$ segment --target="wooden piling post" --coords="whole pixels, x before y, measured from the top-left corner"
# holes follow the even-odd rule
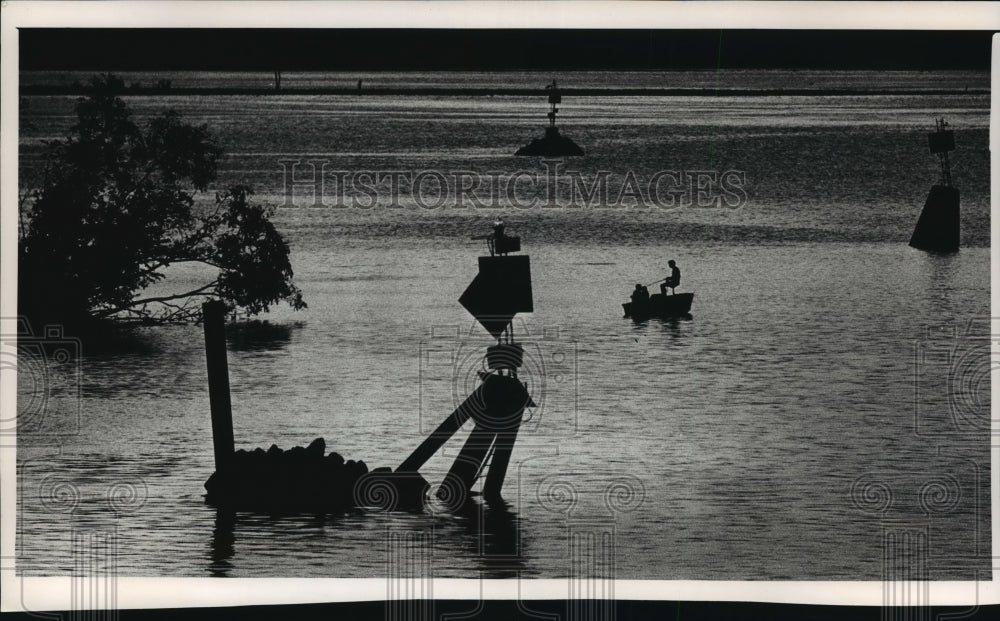
[[[213,438],[216,471],[221,470],[234,453],[234,440],[225,333],[225,304],[220,301],[212,301],[203,303],[203,319]]]

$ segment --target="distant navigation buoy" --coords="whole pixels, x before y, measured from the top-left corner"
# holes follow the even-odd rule
[[[935,252],[957,252],[960,246],[960,197],[959,190],[951,185],[951,174],[948,153],[955,150],[954,131],[946,129],[949,125],[942,119],[937,119],[935,132],[929,133],[928,140],[930,152],[938,155],[941,167],[941,181],[931,188],[908,245],[918,249]]]
[[[548,99],[550,110],[547,115],[550,124],[545,128],[545,135],[541,138],[533,139],[529,144],[522,147],[514,154],[517,156],[546,156],[550,157],[565,156],[583,156],[585,151],[569,138],[561,135],[556,125],[556,115],[559,110],[557,106],[563,100],[555,80],[550,84],[545,87],[549,94]]]

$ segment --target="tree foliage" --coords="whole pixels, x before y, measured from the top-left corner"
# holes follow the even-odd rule
[[[253,316],[284,300],[297,310],[305,307],[300,290],[294,285],[288,245],[270,221],[271,210],[250,202],[251,188],[237,185],[215,195],[214,206],[196,205],[196,195],[206,192],[216,173],[221,152],[204,126],[186,125],[175,111],[167,111],[140,126],[117,93],[124,86],[113,75],[93,79],[89,94],[76,102],[77,121],[65,139],[49,142],[43,180],[23,201],[19,258],[19,303],[24,314],[68,320],[88,317],[147,322],[182,322],[197,318],[201,302],[212,297],[223,300],[230,309]],[[188,291],[161,295],[150,295],[146,289],[164,279],[167,266],[195,262],[211,267],[216,277]]]

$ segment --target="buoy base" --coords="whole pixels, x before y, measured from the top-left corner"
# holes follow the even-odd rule
[[[918,249],[934,252],[957,252],[960,246],[960,195],[958,189],[950,186],[934,185],[931,189],[912,235],[909,245]]]
[[[429,484],[417,473],[395,474],[388,468],[378,468],[370,472],[364,461],[344,460],[336,451],[325,456],[325,441],[319,437],[307,447],[297,447],[284,451],[275,446],[266,451],[260,448],[250,451],[238,450],[205,483],[207,503],[220,508],[287,514],[306,512],[337,512],[355,508],[373,508],[379,510],[422,510]]]
[[[543,156],[548,157],[571,156],[584,156],[584,151],[574,141],[567,137],[560,135],[556,127],[548,127],[544,137],[533,139],[529,144],[522,147],[516,152],[514,156]]]

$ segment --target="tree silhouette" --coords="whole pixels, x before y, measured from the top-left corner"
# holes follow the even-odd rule
[[[220,298],[232,310],[255,316],[282,300],[297,310],[306,306],[292,278],[288,244],[270,221],[271,209],[250,203],[251,188],[237,185],[215,195],[214,206],[197,205],[195,199],[214,180],[221,151],[212,141],[206,127],[184,124],[176,112],[167,111],[141,127],[133,120],[127,106],[116,94],[125,89],[121,79],[108,75],[93,79],[88,94],[76,103],[77,122],[65,139],[49,142],[45,167],[39,187],[26,193],[22,202],[19,255],[19,312],[43,320],[109,319],[150,323],[184,322],[198,318],[202,300]],[[161,295],[147,294],[147,288],[165,278],[165,267],[194,262],[211,267],[215,277],[186,291]]]

